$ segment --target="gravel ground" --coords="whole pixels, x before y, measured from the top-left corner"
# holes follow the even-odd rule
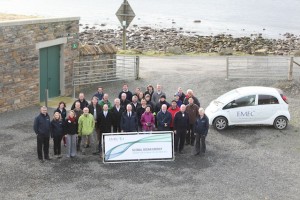
[[[88,149],[86,156],[80,155],[74,159],[63,158],[59,160],[55,159],[42,164],[37,161],[35,134],[32,129],[33,119],[39,112],[38,107],[33,107],[0,115],[0,199],[143,199],[299,199],[300,193],[300,173],[299,96],[287,88],[286,93],[289,98],[292,119],[287,129],[283,131],[276,130],[272,127],[231,127],[220,133],[211,128],[207,140],[207,152],[205,156],[191,156],[191,146],[185,146],[184,154],[177,156],[174,162],[131,163],[121,164],[104,164],[95,156],[91,155],[93,148]],[[131,90],[138,86],[145,86],[149,83],[162,83],[169,100],[179,85],[185,89],[192,88],[200,100],[202,106],[206,107],[210,101],[227,91],[237,87],[251,85],[278,86],[286,83],[272,80],[225,80],[225,59],[221,57],[178,57],[148,58],[141,58],[141,80],[128,82]],[[109,94],[117,94],[122,86],[122,82],[102,84]],[[89,100],[93,92],[92,89],[85,91]],[[53,154],[52,143],[49,151]],[[111,100],[117,95],[111,95]]]

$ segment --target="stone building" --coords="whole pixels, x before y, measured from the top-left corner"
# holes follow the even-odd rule
[[[79,17],[71,18],[28,19],[15,21],[8,21],[0,22],[0,112],[4,112],[14,110],[36,104],[45,100],[46,93],[48,93],[49,98],[62,95],[72,95],[72,82],[73,62],[79,59],[78,43],[79,21]]]

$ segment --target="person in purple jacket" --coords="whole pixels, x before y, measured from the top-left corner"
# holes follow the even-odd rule
[[[151,109],[149,105],[146,108],[144,113],[142,114],[140,122],[141,122],[142,127],[142,131],[153,131],[155,127],[155,121],[154,116],[151,112]]]

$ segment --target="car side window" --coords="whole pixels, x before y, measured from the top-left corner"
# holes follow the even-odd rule
[[[279,102],[277,98],[271,95],[259,95],[258,100],[258,105],[274,104],[279,104]]]
[[[250,106],[254,106],[255,104],[256,95],[251,95],[243,97],[242,97],[238,99],[232,101],[226,105],[223,109],[227,109],[241,107]]]

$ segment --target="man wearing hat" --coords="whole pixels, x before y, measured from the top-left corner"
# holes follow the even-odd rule
[[[155,108],[155,112],[158,113],[161,109],[161,108],[164,103],[167,107],[168,109],[170,106],[170,105],[166,100],[166,96],[165,95],[161,95],[159,99],[159,101],[156,105]]]

